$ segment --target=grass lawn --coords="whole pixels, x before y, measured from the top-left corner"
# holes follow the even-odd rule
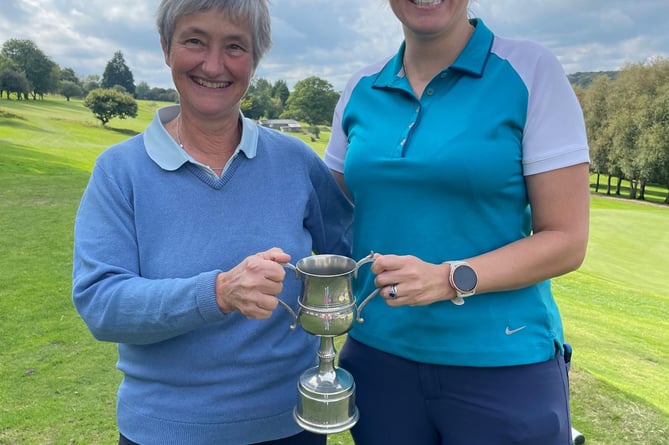
[[[115,370],[116,345],[94,341],[72,306],[70,292],[73,217],[96,155],[106,147],[143,130],[161,103],[140,102],[138,119],[112,121],[103,129],[80,101],[49,97],[45,101],[23,102],[0,100],[0,372],[0,444],[111,444],[116,440],[115,393],[121,374]],[[567,336],[575,351],[572,372],[572,407],[575,426],[586,435],[588,444],[669,444],[669,273],[669,207],[594,196],[592,202],[591,235],[587,258],[581,270],[554,280],[554,290],[562,311]],[[348,432],[329,436],[329,445],[352,445]],[[325,133],[313,144],[307,136],[300,136],[322,154],[329,135]]]

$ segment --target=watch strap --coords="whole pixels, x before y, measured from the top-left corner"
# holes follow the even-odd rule
[[[449,280],[450,284],[456,292],[456,298],[451,300],[453,304],[460,305],[464,304],[464,298],[474,295],[476,292],[477,281],[478,279],[476,272],[473,268],[468,262],[464,261],[448,261],[449,267],[450,265]],[[457,269],[462,266],[465,266],[470,269],[474,276],[474,282],[473,287],[469,290],[464,290],[458,286],[454,277]]]

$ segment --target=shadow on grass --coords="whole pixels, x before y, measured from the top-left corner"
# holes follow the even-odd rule
[[[0,169],[5,177],[14,174],[42,174],[55,175],[66,174],[73,171],[83,171],[73,167],[69,159],[53,155],[39,151],[27,145],[7,143],[3,143],[0,153]]]
[[[115,133],[125,135],[131,137],[136,135],[140,133],[137,131],[125,128],[118,128],[107,126],[103,127],[109,131],[111,131]]]
[[[0,108],[0,117],[8,119],[16,119],[27,120],[22,116],[18,115],[4,110]],[[11,122],[5,121],[0,121],[1,126],[2,125],[6,125],[10,123]]]
[[[12,128],[22,130],[28,131],[47,132],[21,116],[11,115],[11,120],[4,120],[0,121],[0,127]]]

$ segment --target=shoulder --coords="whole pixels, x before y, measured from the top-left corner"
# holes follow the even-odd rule
[[[564,70],[559,60],[552,52],[542,45],[534,41],[528,40],[512,39],[495,35],[491,50],[491,54],[503,61],[509,64],[512,69],[520,76],[527,85],[531,85],[537,79],[545,77],[565,76]]]
[[[103,151],[97,158],[96,163],[97,164],[107,165],[111,163],[118,163],[133,162],[140,153],[144,151],[143,132],[137,135],[111,146]]]
[[[114,177],[118,179],[124,177],[135,175],[141,176],[147,173],[146,161],[150,161],[145,149],[143,134],[140,134],[111,146],[102,152],[96,160],[93,172],[94,177],[99,174],[103,174],[107,177]]]
[[[363,79],[373,77],[379,74],[384,68],[388,63],[395,55],[390,55],[392,56],[387,56],[373,63],[362,68],[355,72],[348,80],[346,86],[344,90],[353,89],[357,83],[358,83]]]
[[[388,63],[395,55],[391,55],[377,61],[358,70],[349,78],[341,95],[340,102],[343,103],[347,102],[355,89],[362,83],[369,82],[373,83],[377,77],[387,65]]]
[[[491,52],[501,58],[507,60],[517,61],[526,60],[538,60],[546,58],[557,60],[553,53],[545,47],[539,43],[531,40],[515,39],[495,35],[492,46]]]

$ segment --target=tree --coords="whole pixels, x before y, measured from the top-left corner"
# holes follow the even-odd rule
[[[592,168],[596,171],[604,166],[609,177],[609,194],[612,176],[619,177],[615,194],[620,194],[622,178],[630,181],[629,197],[633,199],[645,199],[645,188],[648,183],[669,184],[669,60],[659,58],[653,60],[648,64],[628,64],[619,73],[615,80],[610,81],[597,78],[593,81],[585,95],[584,110],[591,149]]]
[[[609,107],[607,101],[607,96],[611,89],[612,82],[608,76],[602,75],[594,78],[587,89],[582,94],[582,98],[581,103],[583,110],[590,147],[591,168],[597,175],[596,187],[595,191],[599,192],[599,177],[602,173],[607,174],[611,173],[608,156],[608,151],[611,144],[607,129]]]
[[[642,112],[642,125],[643,130],[639,138],[639,143],[642,148],[639,152],[636,162],[639,167],[641,184],[639,199],[645,199],[645,184],[650,183],[663,184],[669,188],[669,83],[665,83],[656,90],[653,96],[644,96],[645,102]],[[669,193],[665,199],[665,203],[669,203]]]
[[[30,85],[27,79],[16,63],[15,63],[8,57],[0,53],[0,98],[1,100],[5,91],[7,99],[11,99],[10,94],[15,93],[18,99],[26,98],[30,90]]]
[[[259,119],[264,117],[271,118],[278,116],[279,112],[277,108],[277,102],[273,101],[272,94],[273,87],[270,82],[263,78],[254,78],[249,87],[242,102],[241,107],[242,111],[246,117],[253,119]]]
[[[136,117],[138,108],[137,104],[133,97],[127,93],[122,93],[112,89],[96,89],[89,92],[84,101],[84,106],[90,109],[96,118],[101,121],[103,126],[113,118],[117,117],[124,120],[127,117]]]
[[[69,102],[71,97],[78,97],[83,95],[83,89],[76,83],[69,80],[65,80],[60,83],[59,91],[62,95],[66,97]]]
[[[34,100],[39,95],[42,99],[44,94],[55,91],[57,87],[59,66],[49,59],[32,41],[28,40],[11,39],[3,43],[2,54],[12,60],[24,74],[27,79],[30,83],[30,88]]]
[[[282,117],[292,118],[297,120],[304,121],[311,125],[326,125],[330,124],[336,104],[339,98],[339,94],[335,91],[330,83],[315,76],[311,76],[296,83],[294,90],[287,99],[287,109],[282,113]]]
[[[147,82],[143,81],[142,81],[137,84],[135,93],[135,97],[138,99],[149,99],[150,87]]]
[[[100,76],[96,74],[92,74],[87,76],[82,79],[82,87],[85,94],[95,89],[100,88]]]
[[[279,99],[281,108],[285,106],[288,98],[290,94],[287,84],[284,80],[279,80],[272,86],[272,97]]]
[[[174,89],[169,89],[153,87],[150,91],[148,95],[147,99],[152,100],[166,102],[178,103],[179,99],[178,92]]]
[[[0,100],[5,91],[7,99],[10,99],[10,94],[15,93],[17,97],[17,100],[26,99],[30,91],[30,83],[22,72],[8,66],[0,68]]]
[[[81,82],[72,68],[65,68],[60,70],[59,79],[61,82],[65,81],[69,81],[78,85],[81,86]]]
[[[130,94],[134,96],[135,92],[134,78],[132,73],[126,64],[123,55],[121,51],[117,51],[112,58],[107,64],[103,74],[101,85],[103,88],[110,89],[117,85],[121,86]]]

